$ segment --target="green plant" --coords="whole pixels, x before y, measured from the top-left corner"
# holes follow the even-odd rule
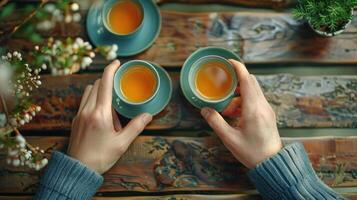
[[[351,9],[357,5],[357,0],[298,0],[299,3],[297,7],[293,10],[293,14],[296,19],[306,19],[314,29],[330,33],[337,31],[343,28],[343,27],[348,21],[352,19]]]

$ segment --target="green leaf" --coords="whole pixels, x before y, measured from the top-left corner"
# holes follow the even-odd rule
[[[29,38],[32,42],[36,43],[40,43],[44,40],[43,39],[40,34],[33,32],[34,33],[30,34]]]
[[[15,9],[15,5],[14,3],[10,3],[6,5],[0,10],[0,19],[2,19],[7,17],[11,15]]]

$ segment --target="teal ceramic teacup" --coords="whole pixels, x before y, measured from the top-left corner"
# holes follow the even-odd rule
[[[116,71],[113,82],[113,101],[112,99],[113,106],[118,113],[127,118],[133,118],[142,113],[150,113],[151,115],[155,115],[161,112],[168,104],[172,95],[172,82],[170,77],[166,71],[160,66],[156,64],[141,60],[133,60],[124,64]]]
[[[218,47],[205,47],[197,50],[188,57],[183,65],[180,75],[180,84],[183,94],[188,101],[194,106],[200,109],[204,107],[210,107],[220,112],[224,110],[229,104],[232,100],[235,95],[238,79],[235,71],[232,65],[228,60],[231,59],[241,61],[238,55],[231,51],[230,50]],[[198,72],[204,64],[210,62],[218,62],[222,69],[224,69],[227,73],[232,79],[230,84],[226,84],[223,90],[211,90],[212,86],[208,86],[211,84],[203,84],[202,86],[206,88],[206,92],[202,90],[201,92],[196,88],[203,88],[200,86],[197,87],[196,79],[198,80],[202,78],[197,78]],[[207,95],[210,97],[208,99],[206,95],[202,94],[213,91],[225,91],[223,95],[216,95],[215,94],[216,98],[212,98],[213,95]],[[221,81],[221,78],[215,78],[215,73],[218,73],[216,69],[216,72],[213,72],[213,76],[212,81]],[[205,83],[205,81],[201,81],[200,83]],[[212,74],[212,72],[208,72]]]
[[[107,0],[103,5],[102,14],[102,18],[105,29],[112,34],[117,36],[121,38],[122,39],[127,39],[135,37],[141,30],[143,26],[145,14],[142,3],[138,0]],[[140,20],[136,19],[132,19],[133,21],[137,21],[139,22],[137,26],[130,31],[128,32],[120,32],[116,31],[114,27],[110,24],[109,16],[114,6],[118,6],[118,4],[125,4],[123,3],[133,6],[137,9],[141,16]],[[134,17],[133,14],[128,12],[133,12],[132,8],[131,8],[126,11],[129,13],[125,14],[126,13],[117,16],[126,17],[122,19],[120,18],[114,20],[118,21],[125,20],[128,22],[130,17]],[[125,25],[126,21],[121,24]]]
[[[232,65],[228,60],[220,56],[214,55],[209,55],[201,58],[194,62],[189,71],[188,76],[189,85],[192,91],[196,98],[203,102],[207,104],[217,104],[221,103],[234,96],[238,82],[234,67]],[[200,81],[208,81],[206,82],[200,83]],[[199,78],[203,76],[207,76],[204,78]],[[220,91],[213,91],[215,90],[222,90]],[[204,87],[200,90],[199,88]]]
[[[157,94],[160,87],[160,80],[158,72],[154,66],[150,63],[145,61],[139,60],[132,60],[122,65],[116,72],[114,78],[114,90],[116,95],[121,101],[130,106],[141,106],[146,104],[153,100],[153,99]]]
[[[209,55],[200,58],[195,62],[192,65],[189,71],[188,76],[189,85],[195,97],[201,101],[209,105],[212,104],[217,104],[221,103],[234,96],[235,91],[237,86],[237,79],[234,68],[230,62],[226,59],[222,57],[214,55]],[[199,77],[199,73],[203,75],[200,76],[213,76],[211,77],[207,77],[203,80]],[[204,92],[204,88],[200,92],[200,87],[205,87],[209,94]],[[218,89],[219,88],[226,91],[219,91],[213,92]],[[205,83],[200,83],[200,81],[209,81]],[[210,78],[214,78],[214,80],[209,80]],[[220,96],[216,96],[217,93]]]

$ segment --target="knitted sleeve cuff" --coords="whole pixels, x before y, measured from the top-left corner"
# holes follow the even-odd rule
[[[262,196],[266,199],[344,199],[340,196],[322,182],[317,176],[301,143],[294,143],[285,147],[275,155],[267,160],[259,164],[248,172],[248,176]]]
[[[36,195],[36,199],[51,199],[55,197],[59,199],[91,199],[94,195],[103,182],[103,177],[96,172],[90,169],[78,161],[62,153],[55,151],[52,155],[52,157],[48,165],[45,173],[40,183],[40,187]]]

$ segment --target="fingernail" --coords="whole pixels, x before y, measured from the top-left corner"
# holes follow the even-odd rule
[[[202,116],[203,114],[203,117],[207,118],[211,113],[211,112],[210,108],[205,107],[205,109],[204,107],[201,111]]]
[[[144,113],[142,116],[142,119],[145,124],[148,124],[152,119],[152,115],[148,113]]]

